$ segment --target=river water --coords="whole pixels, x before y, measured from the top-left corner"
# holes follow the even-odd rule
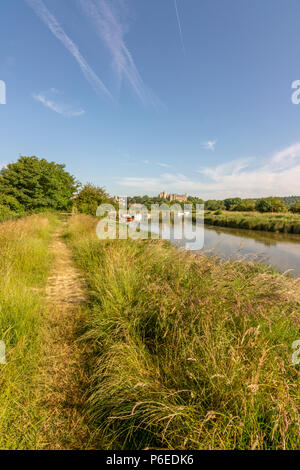
[[[263,263],[267,265],[275,267],[277,271],[282,272],[289,271],[291,276],[300,276],[300,235],[286,234],[241,229],[225,228],[205,225],[197,228],[195,238],[192,242],[185,239],[176,239],[179,225],[175,223],[170,230],[170,238],[173,244],[185,249],[202,252],[208,256],[216,255],[223,258],[252,260]],[[169,238],[168,230],[164,230],[163,224],[152,224],[151,229],[152,233],[160,234],[161,238]],[[189,233],[188,237],[190,240],[190,232],[195,229],[190,220],[183,222],[186,230],[183,231]],[[149,230],[147,223],[140,223],[141,230]]]

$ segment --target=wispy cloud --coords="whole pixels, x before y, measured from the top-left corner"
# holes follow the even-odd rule
[[[104,0],[78,0],[82,9],[89,19],[94,24],[97,33],[109,50],[113,59],[113,66],[118,78],[120,84],[124,78],[128,82],[136,95],[144,105],[151,105],[157,108],[163,107],[159,100],[154,94],[144,83],[135,63],[131,53],[126,44],[124,38],[128,28],[120,19],[120,12],[115,9],[111,3]]]
[[[206,167],[198,169],[198,177],[191,178],[185,175],[165,173],[153,178],[147,178],[129,177],[118,180],[120,185],[130,188],[140,188],[148,191],[159,192],[162,188],[170,192],[174,191],[179,192],[189,192],[192,194],[196,194],[206,199],[214,198],[221,199],[234,196],[246,197],[261,197],[273,195],[282,196],[299,194],[300,168],[300,141],[279,151],[264,160],[260,158],[238,159],[213,167]]]
[[[261,158],[239,159],[218,166],[213,168],[200,168],[199,173],[206,177],[203,185],[203,189],[221,197],[224,195],[236,195],[246,197],[252,197],[272,195],[277,195],[281,196],[295,194],[299,194],[300,168],[300,141],[275,153],[268,158],[262,160]]]
[[[59,94],[58,90],[53,88],[47,92],[42,92],[33,94],[34,99],[42,104],[49,109],[63,116],[68,117],[77,117],[82,116],[86,112],[82,109],[74,109],[73,107],[54,100],[54,96]]]
[[[172,166],[166,163],[162,162],[151,162],[150,160],[146,159],[147,160],[142,160],[143,163],[147,165],[151,165],[149,164],[163,168],[171,168]]]
[[[213,141],[207,141],[202,143],[202,148],[204,148],[204,149],[213,151],[215,150],[215,146],[217,141],[215,140]]]
[[[171,191],[179,190],[177,191],[188,189],[194,192],[199,190],[200,186],[199,182],[193,181],[184,175],[179,173],[175,174],[169,173],[164,173],[157,177],[150,178],[146,177],[126,177],[118,180],[118,184],[125,186],[129,188],[138,188],[149,191],[156,191],[160,192],[162,188]]]
[[[178,26],[180,39],[182,47],[184,54],[186,53],[185,48],[183,37],[182,27],[181,26],[181,22],[178,9],[177,0],[174,0],[175,9]]]
[[[171,168],[171,165],[168,164],[163,162],[159,162],[158,161],[157,166],[164,168]]]
[[[65,32],[54,16],[45,5],[42,0],[25,0],[28,4],[42,20],[47,26],[52,33],[64,46],[71,54],[77,62],[86,79],[97,93],[101,93],[110,98],[112,98],[111,94],[102,81],[89,65],[80,52],[77,46],[69,36]]]
[[[238,159],[231,161],[218,165],[214,167],[202,167],[197,172],[214,181],[220,181],[225,175],[229,175],[235,176],[241,173],[244,169],[248,168],[253,159]]]

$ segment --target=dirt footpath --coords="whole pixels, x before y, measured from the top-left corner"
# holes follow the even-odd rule
[[[90,429],[84,418],[84,408],[88,383],[88,379],[85,362],[85,352],[83,342],[78,342],[86,299],[85,292],[85,284],[72,259],[71,252],[61,236],[63,225],[61,225],[54,235],[51,247],[54,257],[53,265],[48,280],[46,289],[47,307],[43,345],[46,364],[41,368],[41,393],[42,407],[45,413],[45,420],[43,428],[41,447],[47,449],[82,449],[95,448],[91,443],[93,441]]]

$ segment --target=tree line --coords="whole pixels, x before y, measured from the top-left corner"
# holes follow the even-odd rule
[[[32,212],[39,212],[47,210],[62,211],[69,211],[75,208],[79,212],[95,215],[98,206],[103,203],[109,203],[118,206],[105,189],[90,183],[83,185],[72,175],[66,171],[65,165],[52,162],[33,156],[21,156],[17,162],[11,163],[0,171],[0,220]],[[232,211],[286,212],[289,210],[295,213],[300,213],[300,197],[292,196],[285,198],[272,197],[256,199],[229,198],[222,200],[204,200],[197,197],[189,196],[187,201],[195,209],[197,204],[204,204],[205,209],[211,211],[225,210]],[[135,204],[142,204],[150,209],[152,204],[166,204],[170,205],[177,203],[183,207],[184,203],[177,201],[168,201],[161,198],[145,196],[128,197],[128,205]]]
[[[113,202],[109,195],[104,188],[98,187],[89,183],[83,186],[76,178],[65,170],[65,165],[53,162],[49,162],[45,159],[40,159],[35,156],[21,156],[17,162],[11,163],[0,171],[0,221],[27,213],[41,212],[46,210],[61,211],[69,211],[75,207],[77,211],[90,214],[95,215],[98,205],[105,202]]]
[[[257,211],[262,213],[273,212],[286,212],[290,211],[294,213],[300,213],[300,197],[293,196],[285,198],[275,197],[269,197],[256,199],[252,199],[230,198],[222,200],[209,200],[205,202],[205,209],[212,211],[222,210],[244,212]]]
[[[300,197],[294,196],[283,198],[275,197],[271,197],[256,199],[228,198],[223,200],[208,200],[204,201],[203,199],[197,197],[189,196],[187,200],[187,204],[192,204],[194,210],[197,204],[204,204],[205,210],[212,211],[224,210],[231,211],[247,212],[250,211],[257,211],[262,213],[267,212],[300,212]],[[136,196],[128,198],[128,204],[143,204],[149,209],[151,208],[151,204],[163,204],[172,205],[175,203],[183,207],[186,203],[178,201],[170,201],[157,197],[152,197],[146,195],[142,196]]]

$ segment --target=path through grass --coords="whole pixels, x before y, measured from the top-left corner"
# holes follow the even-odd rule
[[[84,304],[86,300],[84,289],[84,281],[78,270],[74,266],[69,249],[61,237],[62,226],[60,226],[54,236],[51,248],[54,258],[46,289],[47,312],[45,319],[43,333],[43,354],[45,360],[41,368],[42,378],[40,390],[42,399],[40,406],[44,415],[43,426],[41,433],[43,440],[39,446],[49,449],[84,449],[93,448],[91,431],[85,419],[84,411],[88,378],[86,364],[86,352],[82,343],[78,342],[81,331],[83,317],[85,313]]]
[[[83,449],[96,447],[91,430],[86,421],[84,410],[88,379],[86,353],[86,345],[77,341],[81,334],[82,320],[85,313],[85,286],[79,271],[74,266],[69,249],[61,238],[62,222],[54,215],[39,215],[0,224],[0,340],[5,341],[7,354],[7,365],[0,365],[0,449]]]
[[[226,261],[219,263],[214,259],[178,250],[163,241],[98,240],[96,236],[96,218],[74,215],[66,225],[53,216],[39,215],[0,225],[0,337],[7,345],[7,364],[0,367],[0,448],[5,449],[249,449],[299,449],[299,412],[300,394],[299,367],[291,362],[292,343],[299,339],[300,297],[299,280],[272,273],[260,265]]]

